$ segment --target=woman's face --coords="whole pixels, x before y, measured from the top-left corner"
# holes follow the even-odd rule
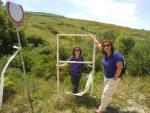
[[[80,50],[75,50],[75,56],[80,56]]]
[[[105,42],[104,44],[103,42],[102,48],[103,46],[103,50],[107,53],[111,52],[111,44],[110,46],[109,42]]]

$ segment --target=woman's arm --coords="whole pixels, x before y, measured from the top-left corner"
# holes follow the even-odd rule
[[[97,38],[96,37],[92,35],[87,36],[95,43],[97,48],[101,50],[101,45],[99,41],[95,39]]]
[[[61,68],[63,67],[67,67],[68,65],[68,63],[63,63],[65,64],[55,65]]]
[[[121,73],[123,66],[123,62],[121,62],[123,61],[119,62],[115,65],[117,65],[117,68],[115,74],[113,78],[115,80],[117,80]]]

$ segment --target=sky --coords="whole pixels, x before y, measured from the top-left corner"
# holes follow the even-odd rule
[[[27,11],[44,12],[48,13],[52,13],[60,15],[71,18],[82,19],[96,21],[105,23],[109,23],[122,26],[140,29],[150,30],[150,0],[8,0],[8,1],[16,3],[22,5],[24,10]],[[5,0],[1,0],[5,2],[7,1]]]

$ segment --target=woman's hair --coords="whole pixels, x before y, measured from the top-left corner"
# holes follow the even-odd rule
[[[73,57],[75,56],[75,52],[76,50],[80,51],[80,55],[79,56],[83,55],[82,54],[82,49],[78,46],[77,46],[72,49],[72,53]]]
[[[102,52],[104,55],[105,53],[103,45],[104,43],[108,42],[111,47],[111,51],[113,52],[114,51],[114,47],[113,40],[111,40],[105,39],[107,40],[103,40],[99,41],[102,47],[101,46]]]

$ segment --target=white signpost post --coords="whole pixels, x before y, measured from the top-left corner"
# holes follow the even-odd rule
[[[21,44],[19,31],[18,26],[19,25],[23,22],[24,16],[24,12],[22,6],[11,2],[7,2],[6,5],[8,15],[11,21],[16,25],[16,29],[18,41],[18,47],[19,45],[18,49],[13,56],[9,59],[2,72],[1,77],[1,83],[0,87],[1,85],[0,90],[1,91],[0,95],[1,93],[0,97],[1,95],[0,100],[1,98],[0,103],[0,108],[2,105],[3,92],[4,82],[4,74],[9,64],[19,51],[20,51],[22,65],[23,67],[24,76],[25,86],[28,98],[30,103],[30,108],[31,106],[32,113],[34,113],[33,105],[32,104],[30,94],[28,83],[27,78],[25,67],[24,61],[23,58],[22,49]]]

